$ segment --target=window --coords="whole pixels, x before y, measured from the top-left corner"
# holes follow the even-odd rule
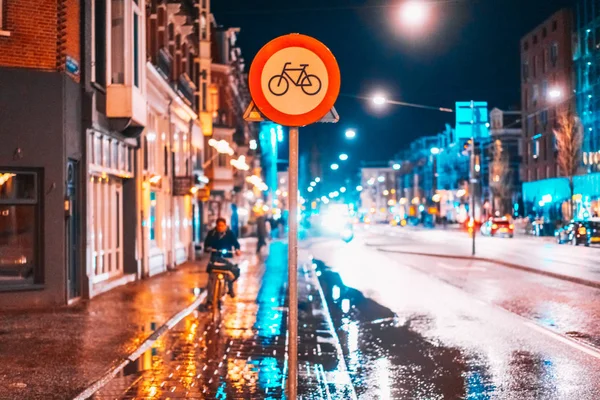
[[[549,54],[549,50],[546,48],[545,48],[542,55],[542,72],[545,73],[546,73],[548,68]]]
[[[538,43],[538,39],[537,35],[534,35],[533,37],[533,41],[532,39],[534,45]]]
[[[532,68],[533,68],[532,72],[533,78],[536,78],[537,74],[537,56],[534,55],[533,58]]]
[[[540,118],[543,129],[545,130],[547,126],[548,122],[548,112],[549,111],[545,110],[540,113]]]
[[[558,21],[554,20],[552,22],[552,32],[555,32],[557,29],[557,22]]]
[[[0,280],[1,284],[20,283],[40,283],[41,273],[39,256],[40,252],[39,233],[39,198],[38,193],[39,187],[38,174],[34,172],[27,172],[7,170],[0,170]]]
[[[166,145],[163,148],[163,152],[164,170],[164,175],[167,176],[168,176],[168,149]]]
[[[123,0],[112,0],[111,5],[111,83],[116,84],[125,84],[125,51],[124,47],[125,27],[125,17],[124,19],[125,6]]]
[[[207,16],[206,12],[202,12],[200,18],[200,22],[201,40],[207,40],[208,38],[208,25]]]
[[[529,77],[529,63],[526,59],[523,63],[522,69],[523,81],[527,81]]]
[[[545,26],[542,30],[542,38],[546,38],[547,36],[547,30]]]
[[[540,142],[539,138],[535,138],[534,140],[533,138],[533,153],[532,155],[534,159],[537,159],[539,157],[540,151]]]
[[[523,50],[526,51],[528,50],[529,46],[528,41],[525,41],[523,45]]]
[[[541,95],[543,100],[547,99],[548,93],[548,82],[547,80],[543,80],[542,83],[542,91]]]
[[[558,59],[558,43],[554,42],[555,43],[552,43],[550,51],[550,58],[552,66],[552,67],[556,67]]]
[[[133,16],[133,69],[133,83],[136,87],[140,88],[140,74],[141,70],[140,63],[140,47],[139,28],[140,22],[139,24],[140,17],[137,10],[134,9]]]
[[[150,207],[148,224],[149,228],[149,238],[152,244],[156,244],[156,240],[157,210],[157,193],[154,191],[150,191]]]
[[[207,84],[206,82],[202,82],[202,111],[207,111]]]
[[[539,86],[536,84],[535,83],[532,87],[532,103],[534,107],[538,104],[537,103],[539,96]]]
[[[94,0],[92,7],[92,22],[93,26],[92,31],[92,42],[94,43],[92,47],[92,61],[91,65],[92,69],[92,73],[91,77],[94,82],[101,86],[106,86],[106,12],[106,0]]]

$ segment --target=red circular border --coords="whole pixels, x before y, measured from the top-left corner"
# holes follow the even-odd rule
[[[251,96],[255,104],[265,117],[274,122],[286,126],[299,127],[315,123],[324,117],[334,105],[340,91],[341,81],[339,67],[335,58],[330,50],[323,43],[309,36],[298,34],[289,34],[277,38],[269,42],[259,51],[254,59],[249,72],[249,88]],[[280,112],[269,103],[262,90],[261,76],[266,63],[275,53],[289,47],[302,47],[315,53],[324,62],[328,75],[329,84],[326,95],[321,103],[311,111],[303,114],[291,115]]]

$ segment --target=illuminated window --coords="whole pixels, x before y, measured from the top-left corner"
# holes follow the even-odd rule
[[[150,207],[148,224],[149,228],[149,239],[154,246],[156,244],[156,240],[157,210],[157,193],[154,191],[150,191]]]
[[[535,138],[533,144],[533,158],[536,159],[539,157],[540,149],[540,142],[539,138]]]
[[[38,192],[39,188],[38,175],[34,172],[0,170],[0,281],[2,286],[14,283],[40,283],[39,279],[41,246],[39,242],[39,223],[40,219],[39,198]]]

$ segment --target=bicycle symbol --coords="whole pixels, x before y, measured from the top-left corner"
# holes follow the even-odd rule
[[[305,72],[309,64],[300,64],[300,68],[293,68],[289,67],[292,63],[290,62],[286,62],[281,73],[270,78],[268,85],[268,87],[271,93],[276,96],[282,96],[288,92],[290,86],[290,82],[295,86],[301,88],[304,93],[310,96],[314,96],[320,92],[322,85],[321,81],[318,76]],[[298,79],[295,80],[290,76],[289,72],[300,72]]]

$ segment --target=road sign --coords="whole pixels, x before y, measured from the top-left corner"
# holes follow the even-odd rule
[[[289,34],[275,39],[264,46],[257,54],[251,66],[249,76],[249,88],[255,106],[265,118],[282,125],[292,127],[300,127],[320,121],[331,111],[338,96],[341,84],[339,67],[335,58],[329,49],[321,42],[311,37],[299,34]]]
[[[489,121],[488,114],[488,106],[487,102],[482,102],[475,101],[471,102],[456,102],[456,140],[465,140],[474,137],[476,140],[489,137],[489,130],[487,125]]]

